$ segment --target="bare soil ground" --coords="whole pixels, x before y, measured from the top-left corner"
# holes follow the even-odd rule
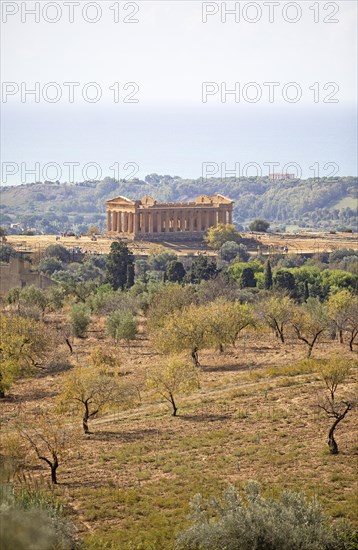
[[[123,380],[134,383],[141,389],[142,405],[130,411],[117,410],[111,411],[91,423],[93,434],[80,437],[76,446],[58,471],[59,484],[54,491],[69,505],[72,518],[86,542],[86,548],[100,550],[170,550],[176,533],[187,524],[188,501],[197,492],[207,495],[217,494],[231,482],[240,488],[249,480],[258,480],[267,495],[275,495],[286,487],[318,496],[327,513],[357,521],[355,476],[357,451],[355,427],[356,416],[352,411],[336,430],[341,453],[334,457],[327,452],[326,438],[330,421],[317,411],[316,403],[325,393],[325,388],[317,373],[297,374],[286,368],[305,356],[305,347],[293,339],[282,345],[269,333],[245,332],[235,348],[229,348],[223,353],[203,350],[199,357],[203,366],[200,373],[201,388],[190,396],[178,397],[179,416],[174,419],[165,403],[157,400],[145,387],[145,371],[162,359],[153,349],[142,324],[139,338],[128,354],[127,347],[117,347],[122,358]],[[37,378],[18,381],[2,404],[2,424],[5,431],[11,430],[21,403],[29,418],[41,409],[52,406],[61,387],[64,372],[54,372]],[[86,365],[91,347],[100,343],[110,345],[97,321],[86,340],[76,340],[73,355],[68,357],[73,365]],[[324,341],[314,351],[314,357],[328,357],[333,353],[354,357],[346,345]],[[48,480],[48,470],[36,462],[32,468],[32,475]],[[342,396],[353,391],[355,378],[353,374],[349,381],[339,392]],[[60,346],[56,353],[62,355],[69,351]]]
[[[316,253],[326,251],[330,252],[338,248],[349,248],[358,249],[358,240],[356,234],[338,233],[333,235],[328,233],[306,233],[294,234],[290,233],[282,234],[254,234],[248,233],[242,235],[245,237],[255,237],[265,246],[276,252],[287,246],[289,253]],[[91,241],[90,237],[84,236],[80,238],[72,237],[61,237],[60,241],[56,241],[56,235],[38,235],[34,236],[8,236],[7,241],[18,250],[37,252],[42,253],[48,245],[58,242],[63,245],[70,248],[79,247],[85,252],[94,253],[108,253],[111,244],[113,240],[105,237],[101,237],[96,241]],[[180,255],[185,255],[206,249],[205,245],[196,244],[198,243],[179,244],[167,242],[163,242],[162,245],[166,248]],[[141,242],[139,241],[134,243],[128,242],[134,253],[141,255],[148,254],[151,244],[145,241]],[[209,250],[208,253],[216,253]]]

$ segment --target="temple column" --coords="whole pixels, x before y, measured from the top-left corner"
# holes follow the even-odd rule
[[[210,225],[210,212],[208,209],[205,213],[205,223],[204,230],[205,230],[209,229]]]
[[[140,229],[141,233],[145,233],[145,222],[144,215],[145,215],[143,210],[141,210],[140,217]]]
[[[162,212],[159,210],[157,214],[157,232],[160,233],[162,232]]]
[[[169,214],[169,210],[166,210],[165,221],[165,232],[169,232],[170,228],[170,221]]]
[[[149,233],[153,233],[154,219],[154,212],[152,211],[148,213],[149,217]]]
[[[120,212],[117,212],[117,230],[119,233],[122,232],[122,212],[118,211]]]
[[[176,232],[178,231],[178,212],[176,209],[174,212],[173,227],[173,231]]]
[[[180,227],[182,232],[186,231],[185,230],[185,210],[181,210],[180,215]]]
[[[193,232],[194,228],[194,210],[190,209],[192,210],[189,210],[189,231],[192,232]]]
[[[119,212],[115,211],[113,213],[113,223],[112,227],[114,232],[117,232],[118,230],[118,213]]]
[[[233,223],[233,212],[230,208],[230,210],[228,210],[228,223],[231,224]]]
[[[141,217],[140,230],[143,235],[145,232],[145,213],[143,210],[141,213]]]
[[[198,214],[196,227],[197,231],[201,231],[201,226],[202,222],[201,217],[201,210],[198,210]]]
[[[137,211],[136,210],[134,217],[135,233],[139,233],[140,229],[140,213]]]
[[[129,214],[129,233],[131,233],[131,235],[134,231],[133,217],[133,213],[131,211]]]
[[[107,232],[110,232],[111,230],[111,211],[108,210],[107,213]]]

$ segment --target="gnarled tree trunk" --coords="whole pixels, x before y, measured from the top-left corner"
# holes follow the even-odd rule
[[[191,354],[192,360],[194,364],[196,367],[200,367],[200,365],[198,357],[198,350],[195,346],[195,348],[193,348]]]
[[[177,410],[178,410],[172,393],[169,394],[170,397],[170,401],[172,405],[173,409],[172,416],[177,416]]]
[[[39,459],[43,460],[44,461],[50,466],[51,472],[51,480],[53,484],[57,484],[57,469],[59,465],[57,455],[54,453],[52,453],[53,457],[53,462],[52,462],[47,458],[38,454]]]

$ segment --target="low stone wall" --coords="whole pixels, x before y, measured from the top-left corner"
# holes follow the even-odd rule
[[[168,241],[180,243],[181,242],[194,242],[199,243],[203,241],[203,237],[205,232],[191,232],[173,232],[151,233],[147,233],[143,235],[139,234],[135,235],[134,240],[137,241],[143,241],[164,242]]]

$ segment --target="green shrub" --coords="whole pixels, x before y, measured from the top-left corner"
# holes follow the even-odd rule
[[[134,316],[128,311],[116,311],[109,316],[106,320],[106,328],[107,334],[117,341],[125,340],[129,344],[130,340],[135,340],[137,333],[137,322]]]
[[[15,257],[16,256],[16,252],[14,248],[10,245],[5,243],[0,245],[0,262],[4,262],[7,263],[9,262],[11,257]]]
[[[84,337],[86,333],[91,320],[89,308],[84,304],[73,304],[71,312],[69,318],[71,329],[72,334],[77,337],[82,338]]]
[[[249,483],[245,489],[245,498],[241,498],[232,485],[225,491],[221,501],[214,500],[207,504],[200,495],[196,495],[191,503],[192,516],[192,525],[178,537],[175,550],[247,550],[251,549],[278,550],[346,550],[354,548],[350,528],[347,524],[341,522],[334,525],[327,520],[316,500],[308,501],[302,494],[289,491],[284,491],[278,500],[261,497],[258,483]]]
[[[20,489],[15,492],[11,486],[2,484],[0,488],[0,545],[2,550],[73,550],[77,547],[74,537],[74,527],[65,519],[63,507],[55,501],[53,497],[48,497],[38,489]]]
[[[65,263],[70,261],[70,253],[68,249],[62,245],[60,244],[52,244],[47,247],[44,254],[45,257],[49,257],[56,258],[62,262],[66,262]]]

